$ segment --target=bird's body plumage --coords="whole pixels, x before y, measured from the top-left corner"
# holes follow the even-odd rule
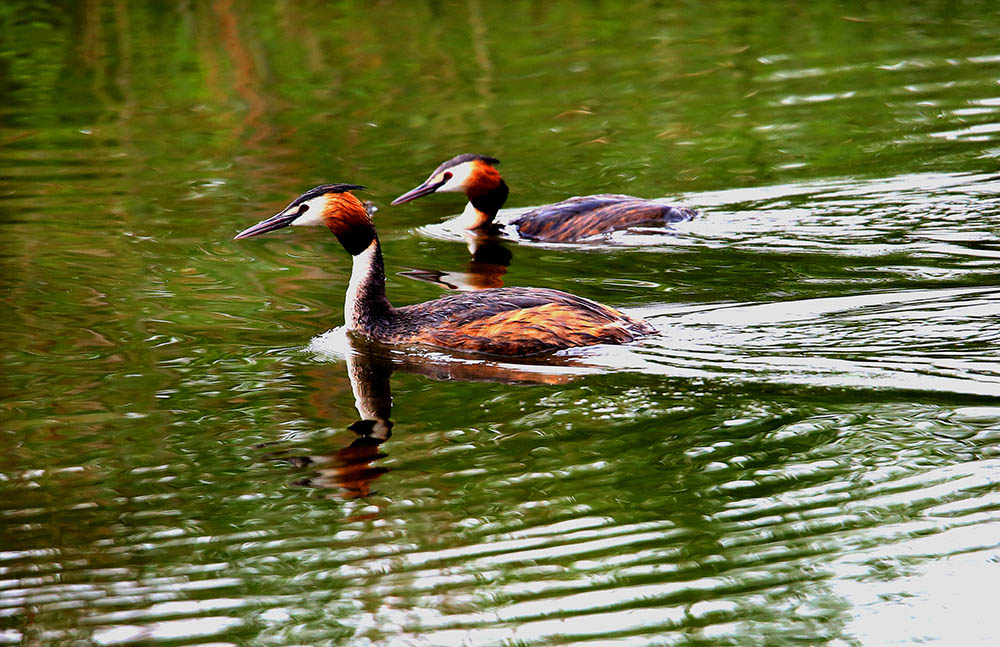
[[[572,242],[591,238],[612,232],[642,226],[654,226],[690,220],[696,215],[690,208],[667,205],[651,200],[618,194],[598,194],[574,197],[561,202],[531,210],[510,221],[520,236],[533,240],[553,242]]]
[[[604,343],[625,343],[655,332],[649,324],[632,319],[615,310],[584,298],[553,289],[507,287],[480,291],[456,293],[432,301],[396,309],[393,331],[385,341],[416,343],[484,354],[527,356],[560,349]]]

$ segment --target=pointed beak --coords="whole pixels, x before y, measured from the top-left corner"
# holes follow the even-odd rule
[[[259,235],[289,226],[300,214],[298,211],[283,211],[246,229],[235,236],[234,240],[247,238]]]
[[[398,197],[390,203],[394,206],[411,201],[423,196],[433,193],[445,184],[446,180],[433,183],[429,180]]]

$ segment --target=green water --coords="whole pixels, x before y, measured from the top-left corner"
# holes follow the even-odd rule
[[[993,612],[1000,558],[1000,16],[991,2],[865,3],[363,3],[137,2],[0,4],[0,329],[3,369],[0,439],[0,645],[610,645],[993,645],[999,631]],[[648,318],[660,334],[632,346],[595,348],[523,365],[347,344],[340,326],[351,261],[331,235],[310,229],[233,242],[232,236],[320,182],[368,185],[396,306],[434,298],[448,289],[412,275],[461,280],[471,269],[465,240],[446,222],[464,207],[455,193],[389,207],[444,160],[464,151],[500,157],[513,211],[598,191],[668,198],[702,212],[670,233],[641,230],[578,246],[506,243],[511,259],[503,284],[562,288]]]

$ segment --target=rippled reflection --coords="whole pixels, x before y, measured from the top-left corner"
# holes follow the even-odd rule
[[[486,234],[464,231],[460,234],[465,240],[472,257],[462,272],[450,271],[411,269],[399,273],[413,279],[426,281],[448,289],[461,290],[476,290],[503,287],[503,277],[514,256],[495,233]]]
[[[269,451],[270,458],[309,472],[309,476],[299,479],[296,484],[314,488],[336,490],[339,497],[349,499],[366,497],[372,494],[374,482],[388,470],[375,463],[386,456],[382,445],[391,438],[394,424],[390,418],[392,406],[391,375],[395,371],[424,375],[437,380],[461,380],[508,384],[562,384],[574,379],[574,372],[562,372],[548,363],[519,367],[475,360],[459,361],[441,354],[407,354],[348,333],[343,329],[337,329],[315,339],[310,348],[318,357],[344,361],[359,418],[346,427],[358,437],[346,445],[317,455],[294,455],[288,450]],[[330,389],[331,374],[324,369],[314,373],[312,387],[321,393]]]
[[[347,427],[358,436],[348,445],[323,454],[307,456],[290,456],[279,453],[276,457],[297,467],[310,471],[311,475],[298,481],[300,485],[316,488],[335,489],[341,498],[356,498],[368,496],[372,491],[373,483],[387,470],[374,464],[386,455],[380,451],[380,446],[391,437],[393,424],[390,419],[392,400],[389,378],[392,371],[391,361],[385,354],[377,352],[368,345],[359,341],[354,343],[346,356],[347,371],[359,418]]]

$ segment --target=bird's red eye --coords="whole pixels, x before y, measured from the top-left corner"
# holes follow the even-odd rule
[[[443,180],[446,182],[452,178],[453,174],[450,172],[445,172],[443,175]]]

